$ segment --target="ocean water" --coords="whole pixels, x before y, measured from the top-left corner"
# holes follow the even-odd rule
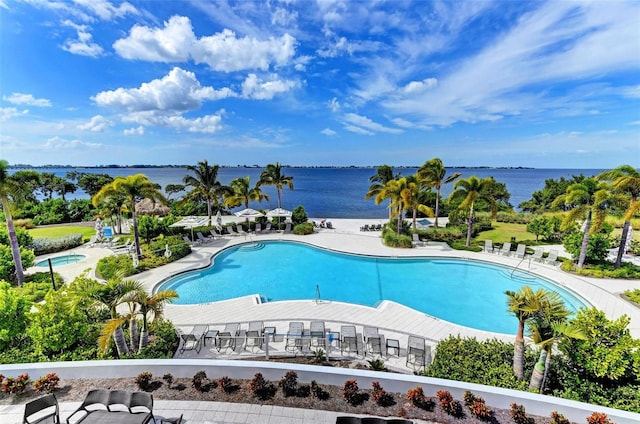
[[[285,189],[282,198],[282,207],[291,210],[299,205],[303,205],[309,216],[316,218],[330,217],[339,218],[384,218],[388,216],[386,203],[376,206],[373,199],[365,200],[364,197],[370,185],[369,178],[377,172],[374,168],[283,168],[283,174],[293,177],[294,190]],[[545,180],[550,178],[557,179],[582,174],[586,176],[596,175],[604,170],[598,169],[504,169],[482,168],[447,168],[447,175],[460,171],[463,179],[473,175],[481,178],[493,176],[497,181],[505,184],[511,195],[510,203],[516,207],[520,203],[531,198],[533,192],[543,188]],[[114,177],[143,173],[153,182],[161,185],[163,189],[168,184],[180,184],[187,171],[183,168],[38,168],[38,172],[51,172],[63,178],[70,171],[93,173],[106,173]],[[218,177],[222,184],[228,184],[233,178],[250,176],[252,186],[258,179],[264,168],[235,168],[220,168]],[[264,186],[262,190],[270,196],[270,201],[252,202],[249,207],[256,209],[272,209],[277,207],[277,196],[275,188],[271,186]],[[417,168],[398,168],[394,171],[406,176],[416,173]],[[446,197],[453,190],[453,182],[442,187],[441,194]],[[68,199],[87,197],[81,190],[71,195],[66,195]]]

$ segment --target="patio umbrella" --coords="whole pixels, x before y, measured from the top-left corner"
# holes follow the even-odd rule
[[[242,218],[246,218],[246,220],[248,223],[250,218],[254,218],[264,216],[264,214],[263,213],[256,210],[249,208],[247,208],[240,211],[234,213],[235,216]]]
[[[170,225],[170,227],[176,227],[191,228],[191,239],[194,240],[194,235],[193,228],[196,227],[206,226],[208,218],[206,217],[189,216],[183,218],[175,223]]]
[[[292,216],[292,212],[282,208],[277,208],[272,210],[268,211],[266,215],[269,217],[278,217],[278,225],[280,228],[280,217],[288,217],[288,218]]]
[[[103,230],[103,226],[102,222],[100,218],[97,218],[96,222],[95,223],[96,237],[96,241],[101,242],[103,241],[104,235]]]
[[[222,218],[220,210],[218,210],[216,216],[216,220],[219,228],[222,228]]]

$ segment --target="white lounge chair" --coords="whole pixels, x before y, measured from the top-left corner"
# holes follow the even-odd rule
[[[286,223],[285,229],[284,232],[285,233],[287,234],[292,232],[292,230],[291,223]]]
[[[200,242],[201,241],[197,240],[192,241],[188,236],[183,236],[183,240],[188,244],[191,246],[194,246],[200,244]]]
[[[365,343],[365,355],[369,354],[373,356],[377,355],[382,356],[382,339],[377,327],[371,327],[365,326],[363,335]]]
[[[255,229],[255,233],[258,234],[260,234],[262,231],[262,227],[260,223],[256,223]]]
[[[558,258],[558,251],[552,248],[549,252],[548,256],[544,261],[544,263],[549,264],[555,266],[559,263]]]
[[[208,332],[208,325],[195,325],[189,333],[181,333],[180,337],[182,341],[182,344],[179,350],[181,355],[186,350],[195,350],[199,354],[205,334]]]
[[[204,236],[201,231],[196,233],[198,240],[202,243],[208,243],[212,241],[212,238]]]
[[[295,351],[299,349],[302,350],[304,347],[304,343],[303,339],[304,333],[304,323],[302,322],[294,321],[289,323],[289,329],[286,336],[285,350],[291,350]]]
[[[342,325],[341,328],[341,353],[343,353],[345,349],[349,349],[350,354],[354,349],[357,356],[359,354],[357,333],[354,325]]]
[[[271,223],[267,223],[264,232],[268,233],[272,232],[272,227]]]
[[[415,233],[413,233],[412,236],[412,245],[417,246],[424,246],[425,243],[421,240],[420,239],[419,234]]]
[[[502,247],[498,252],[501,255],[507,256],[511,256],[511,243],[509,242],[505,242]]]
[[[228,225],[226,228],[229,234],[229,235],[233,236],[237,236],[239,235],[238,231],[237,233],[233,227],[234,226]]]
[[[406,364],[412,364],[420,368],[424,368],[427,364],[427,348],[426,343],[424,338],[419,337],[410,335],[408,339],[407,353],[407,357]],[[430,348],[429,351],[430,354]]]
[[[238,235],[245,236],[248,234],[246,233],[241,225],[237,225],[236,228],[236,233],[237,231]]]
[[[484,250],[485,253],[493,253],[494,251],[494,247],[491,239],[485,239]]]
[[[526,245],[524,244],[518,244],[517,249],[514,256],[517,258],[521,258],[523,259],[526,253]]]
[[[238,336],[240,325],[239,323],[229,323],[225,325],[224,330],[218,333],[216,337],[216,344],[218,352],[223,348],[226,350],[230,348],[235,351],[236,343],[236,336]]]
[[[325,338],[326,334],[325,325],[324,321],[320,321],[314,320],[316,321],[311,321],[310,326],[310,333],[311,341],[315,341],[316,346],[323,347],[325,346]]]
[[[530,259],[534,259],[533,260],[538,262],[542,262],[543,258],[543,253],[544,251],[542,247],[537,247],[534,249],[534,253],[532,254]]]

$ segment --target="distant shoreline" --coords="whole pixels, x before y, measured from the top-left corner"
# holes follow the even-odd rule
[[[134,165],[114,165],[116,164],[93,166],[59,165],[39,165],[37,166],[26,164],[9,165],[9,169],[133,169],[156,168],[185,168],[190,165],[144,165],[140,164]],[[313,166],[293,165],[288,165],[282,164],[282,168],[309,169],[375,169],[381,165],[358,166],[354,165],[346,166],[318,165]],[[445,166],[449,169],[511,169],[513,170],[522,169],[530,170],[539,168],[518,166]],[[266,166],[254,165],[219,165],[220,168],[237,169],[248,169],[263,168]],[[388,165],[395,169],[405,169],[418,168],[422,165]]]

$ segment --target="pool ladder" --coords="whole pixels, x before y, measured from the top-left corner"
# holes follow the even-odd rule
[[[319,286],[320,285],[316,284],[315,297],[315,302],[317,305],[320,301],[320,291]]]

